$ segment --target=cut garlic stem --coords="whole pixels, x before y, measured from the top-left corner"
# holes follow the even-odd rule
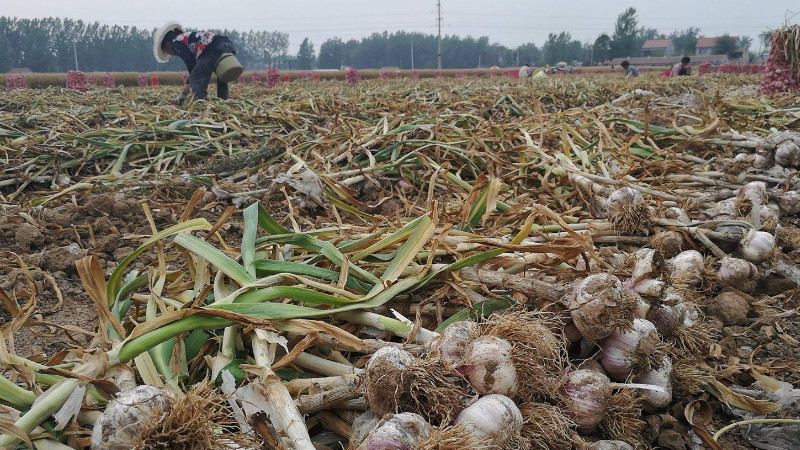
[[[642,389],[665,393],[666,391],[663,387],[651,384],[627,383],[610,382],[608,386],[612,389]]]

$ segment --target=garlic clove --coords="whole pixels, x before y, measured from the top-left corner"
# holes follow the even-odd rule
[[[784,213],[791,215],[796,215],[800,214],[800,191],[788,191],[782,195],[779,202],[780,208]]]

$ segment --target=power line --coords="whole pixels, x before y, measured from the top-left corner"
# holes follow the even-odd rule
[[[442,66],[441,40],[442,19],[441,12],[441,0],[437,0],[437,23],[438,27],[437,46],[437,66],[438,70],[441,70]]]

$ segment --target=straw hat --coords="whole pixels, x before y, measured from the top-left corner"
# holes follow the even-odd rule
[[[155,31],[153,38],[154,47],[153,48],[153,52],[156,60],[160,63],[167,63],[171,56],[161,48],[161,43],[168,32],[178,29],[182,31],[182,26],[176,22],[168,22]]]

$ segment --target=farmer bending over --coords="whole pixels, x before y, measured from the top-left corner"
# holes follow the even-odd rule
[[[685,56],[681,59],[680,63],[676,63],[671,70],[670,77],[687,76],[691,75],[690,57]]]
[[[223,55],[235,55],[236,51],[232,43],[227,37],[211,32],[184,32],[180,24],[174,23],[169,23],[156,31],[154,35],[154,54],[159,63],[167,63],[172,55],[180,57],[185,64],[189,72],[189,77],[182,91],[175,100],[179,105],[183,103],[191,90],[196,99],[205,99],[207,95],[207,87],[216,69],[218,77],[217,84],[217,96],[222,99],[227,99],[229,95],[228,82],[237,77],[241,74],[241,67],[236,60],[237,69],[227,76],[222,76],[217,68]]]
[[[625,76],[628,77],[638,77],[639,75],[639,71],[636,67],[632,65],[627,61],[623,61],[620,65],[625,71]]]

